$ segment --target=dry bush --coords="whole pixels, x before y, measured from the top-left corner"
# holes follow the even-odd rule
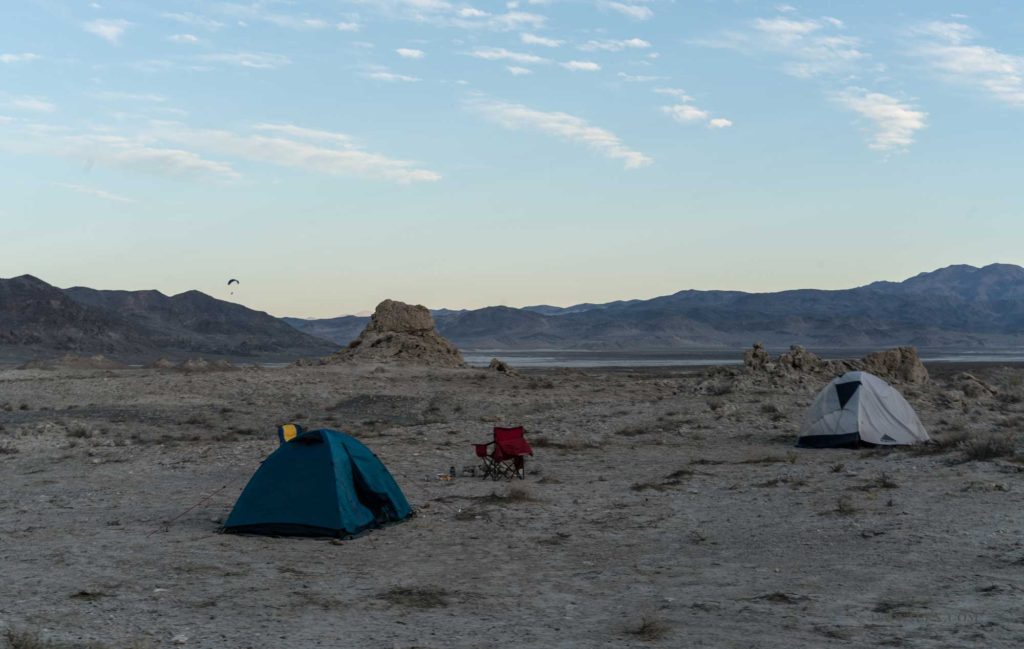
[[[6,646],[10,649],[56,649],[57,645],[41,639],[38,633],[20,630],[8,629],[5,634]]]
[[[959,444],[957,448],[963,453],[964,461],[985,461],[1003,457],[1013,457],[1016,453],[1016,440],[1014,436],[990,434],[971,438]]]
[[[631,484],[630,489],[634,491],[643,491],[647,490],[664,491],[681,484],[693,477],[695,472],[691,469],[687,468],[683,468],[667,475],[659,481],[651,481]]]
[[[506,504],[516,503],[537,502],[538,500],[530,492],[523,488],[519,487],[511,487],[506,491],[501,493],[494,491],[489,495],[477,497],[480,502],[505,505]]]
[[[835,513],[846,516],[853,515],[859,511],[848,496],[842,496],[837,499],[836,504]]]
[[[653,641],[661,639],[667,636],[670,630],[670,626],[665,622],[656,618],[645,615],[641,617],[640,621],[630,626],[626,629],[626,633],[634,636],[644,641]]]
[[[76,425],[67,430],[66,436],[70,438],[92,438],[92,431],[83,425]]]
[[[396,586],[377,595],[378,598],[396,606],[424,609],[440,608],[447,607],[449,603],[450,592],[444,589],[435,587],[417,587],[413,588]]]
[[[705,387],[705,393],[711,396],[723,396],[732,393],[734,390],[734,383],[727,381],[721,381],[709,385]]]
[[[883,471],[874,481],[874,485],[883,489],[894,489],[899,487],[898,483],[896,483],[894,479]]]
[[[845,467],[845,463],[838,462],[833,464],[829,468],[832,473],[839,473],[843,471]]]
[[[795,464],[799,456],[797,453],[791,451],[784,457],[772,455],[752,458],[749,458],[736,462],[736,464],[760,464],[783,463]]]
[[[927,601],[909,597],[894,597],[881,598],[872,609],[873,612],[884,614],[888,616],[896,618],[913,617],[918,615],[918,610],[927,607]]]
[[[910,447],[915,454],[938,454],[950,452],[956,450],[970,439],[970,435],[963,425],[958,423],[955,423],[950,425],[944,433],[933,436],[929,443],[919,444]]]
[[[573,438],[564,440],[556,440],[544,435],[539,435],[530,439],[531,446],[535,448],[549,448],[563,450],[577,450],[598,449],[606,447],[606,442],[602,440],[585,440],[577,438]]]
[[[616,431],[616,434],[621,436],[632,437],[639,436],[652,431],[648,431],[644,426],[628,426]]]
[[[0,455],[10,455],[17,454],[20,450],[16,447],[5,444],[0,444]]]

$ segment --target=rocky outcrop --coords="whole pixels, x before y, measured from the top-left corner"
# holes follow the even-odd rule
[[[755,374],[767,374],[778,377],[796,377],[810,375],[820,375],[824,377],[835,377],[850,371],[865,371],[891,382],[918,384],[929,381],[929,375],[914,347],[900,347],[872,353],[860,359],[824,360],[796,344],[773,360],[760,342],[744,354],[744,364],[748,371]]]
[[[506,362],[496,358],[492,358],[488,367],[491,370],[510,375],[519,374],[516,370]]]
[[[464,367],[465,362],[458,349],[436,331],[432,316],[426,306],[410,305],[392,300],[385,300],[379,304],[363,332],[344,349],[323,360],[324,363],[352,362],[372,362],[391,361],[430,366],[451,367]]]
[[[853,362],[853,368],[868,372],[886,380],[910,383],[923,383],[929,381],[929,374],[919,357],[917,351],[914,347],[899,347],[892,349],[873,353],[866,356],[858,362]]]
[[[744,352],[744,365],[752,370],[759,371],[765,370],[767,366],[771,363],[771,356],[766,350],[763,343],[757,341],[751,349]]]
[[[72,354],[67,354],[62,357],[53,359],[29,361],[17,369],[41,369],[46,370],[69,369],[124,369],[129,366],[101,355],[83,356]]]
[[[951,384],[955,390],[962,392],[965,396],[972,399],[990,398],[998,395],[998,389],[974,375],[967,372],[961,372],[953,377]]]
[[[203,358],[186,359],[174,367],[174,369],[186,372],[204,372],[229,371],[239,369],[235,364],[225,360],[219,360],[209,361]]]

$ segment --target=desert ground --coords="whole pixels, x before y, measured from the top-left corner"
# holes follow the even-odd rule
[[[513,375],[484,369],[430,369],[387,364],[343,365],[185,372],[173,369],[1,370],[0,382],[0,635],[13,647],[194,647],[198,648],[415,647],[1024,647],[1024,466],[1014,444],[1024,420],[1024,369],[998,366],[932,367],[928,383],[897,386],[917,410],[937,444],[912,450],[807,450],[793,448],[803,410],[828,379],[813,375],[779,377],[733,370],[536,370]],[[350,431],[380,455],[417,511],[415,518],[347,540],[231,536],[217,531],[249,476],[277,445],[275,427],[286,421]],[[498,482],[463,475],[446,482],[438,474],[475,464],[471,443],[487,440],[494,425],[524,423],[536,452],[524,481]],[[959,374],[969,368],[981,388]]]

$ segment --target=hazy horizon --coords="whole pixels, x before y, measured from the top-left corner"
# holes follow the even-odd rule
[[[432,310],[469,310],[497,306],[517,308],[540,306],[570,307],[575,305],[591,303],[598,304],[630,300],[646,300],[687,290],[707,290],[742,291],[743,289],[724,287],[697,289],[693,287],[680,287],[675,290],[660,294],[622,296],[600,301],[583,299],[561,304],[555,304],[548,302],[526,302],[519,304],[493,303],[482,303],[470,306],[435,305],[425,304]],[[241,284],[230,286],[225,285],[215,289],[206,290],[194,288],[173,292],[162,291],[158,288],[136,289],[126,289],[114,286],[90,286],[83,284],[56,284],[33,273],[22,273],[18,275],[29,275],[63,289],[79,287],[113,291],[157,290],[171,297],[191,290],[198,290],[215,298],[239,304],[260,311],[267,311],[246,303],[233,293],[243,293],[243,288]],[[755,293],[769,293],[794,290],[842,290],[855,288],[879,281],[901,282],[922,273],[932,272],[952,266],[966,265],[982,268],[986,266],[1006,264],[998,261],[978,264],[955,263],[932,269],[924,270],[905,277],[893,278],[877,278],[853,285],[836,287],[802,286],[778,289],[778,291],[745,291]],[[391,296],[383,296],[368,308],[353,312],[310,316],[282,313],[267,312],[276,317],[290,317],[306,319],[318,319],[349,316],[364,317],[371,315],[376,305],[386,299],[401,299]],[[423,303],[412,298],[408,303],[419,304]],[[8,277],[0,277],[0,279],[11,279]]]
[[[668,0],[578,1],[317,0],[203,3],[198,0],[65,2],[36,0],[0,8],[0,219],[4,245],[0,276],[35,275],[55,285],[180,293],[192,288],[277,315],[329,317],[372,309],[383,297],[447,308],[615,301],[669,294],[687,288],[764,292],[798,288],[843,289],[879,280],[895,281],[954,263],[1024,263],[1024,195],[1017,191],[1024,96],[1024,6],[1017,3],[909,2],[672,2]],[[233,297],[223,284],[232,276],[243,281]]]

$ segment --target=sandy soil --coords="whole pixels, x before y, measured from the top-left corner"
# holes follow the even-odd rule
[[[291,648],[320,647],[1024,647],[1020,602],[1024,591],[1024,465],[1012,456],[972,462],[952,443],[934,453],[793,449],[803,409],[823,383],[815,380],[759,384],[757,380],[709,388],[700,371],[547,371],[511,376],[475,369],[439,370],[334,366],[189,374],[158,370],[0,371],[0,628],[39,634],[49,646]],[[216,531],[250,475],[276,444],[275,425],[288,420],[351,431],[381,455],[419,513],[414,519],[348,541],[227,536]],[[1002,389],[1000,396],[966,399],[943,379],[904,390],[934,437],[980,439],[1017,433],[1024,419],[1020,369],[991,369],[984,377]],[[436,478],[450,466],[473,465],[471,443],[488,439],[491,425],[525,423],[537,452],[525,481],[495,483],[465,476],[446,483]]]

